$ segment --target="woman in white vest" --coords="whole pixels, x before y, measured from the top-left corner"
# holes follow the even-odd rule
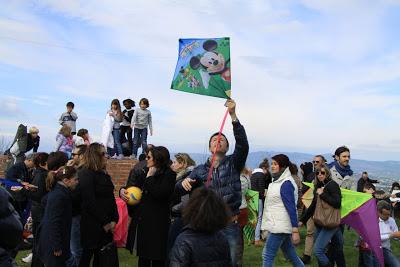
[[[300,237],[298,227],[297,209],[296,209],[298,194],[298,189],[289,169],[291,163],[289,159],[286,155],[280,154],[272,157],[271,172],[273,179],[269,186],[266,198],[266,205],[264,209],[265,216],[263,217],[262,228],[268,231],[267,241],[263,251],[263,267],[269,267],[274,266],[274,259],[280,247],[285,255],[291,262],[293,266],[299,267],[303,267],[304,265],[296,253],[294,246],[300,242]]]

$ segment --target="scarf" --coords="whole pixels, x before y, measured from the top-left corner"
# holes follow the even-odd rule
[[[334,165],[336,169],[343,178],[346,176],[351,176],[353,175],[353,171],[351,169],[350,165],[349,165],[345,167],[341,166],[338,161],[335,160],[335,161],[329,164],[329,168],[332,168]]]
[[[271,175],[273,179],[273,181],[275,181],[282,175],[285,170],[285,169],[282,170],[274,174],[272,172]]]

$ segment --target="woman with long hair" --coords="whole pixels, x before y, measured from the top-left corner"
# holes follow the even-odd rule
[[[309,218],[318,212],[318,208],[322,208],[322,206],[317,207],[317,202],[318,198],[335,209],[341,209],[341,191],[339,186],[336,182],[332,180],[331,172],[327,166],[324,165],[320,168],[316,168],[315,173],[316,175],[314,193],[314,197],[312,203],[305,213],[301,221],[305,225]],[[334,250],[337,257],[338,262],[344,262],[343,245],[343,234],[339,225],[333,228],[329,227],[329,228],[319,224],[318,221],[314,220],[315,227],[316,227],[314,239],[314,253],[320,266],[325,267],[333,266],[325,253],[328,245],[331,240],[332,249]],[[345,264],[337,266],[345,266]]]
[[[121,141],[121,134],[120,125],[123,119],[123,114],[121,110],[121,106],[119,100],[117,99],[113,99],[111,103],[111,108],[109,112],[107,113],[114,119],[114,123],[112,133],[114,141],[114,152],[112,153],[116,153],[112,156],[112,158],[117,159],[122,159],[123,157],[123,153]]]
[[[99,266],[99,253],[101,248],[113,241],[113,234],[115,226],[119,219],[118,212],[114,196],[114,186],[110,177],[106,171],[106,152],[104,146],[98,143],[91,143],[88,147],[83,156],[82,161],[81,168],[78,172],[78,176],[80,183],[80,189],[82,201],[81,210],[81,243],[83,250],[79,265],[84,267],[89,265],[93,257],[93,266]]]

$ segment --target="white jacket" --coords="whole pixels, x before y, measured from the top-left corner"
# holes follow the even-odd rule
[[[114,141],[112,133],[114,122],[114,118],[111,116],[107,114],[103,123],[102,132],[101,142],[105,147],[114,148]]]
[[[293,185],[295,189],[294,195],[296,204],[298,200],[298,189],[296,184],[294,180],[291,175],[289,168],[287,168],[277,180],[270,183],[265,200],[263,216],[261,229],[266,230],[271,233],[279,233],[292,234],[292,226],[291,222],[290,217],[285,207],[281,197],[280,190],[283,183],[289,180]]]

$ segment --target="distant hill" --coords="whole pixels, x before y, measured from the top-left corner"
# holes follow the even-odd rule
[[[354,172],[356,177],[361,177],[361,173],[364,171],[368,172],[370,177],[379,180],[378,188],[386,189],[395,181],[400,181],[400,161],[372,161],[356,159],[351,159],[350,164]],[[310,154],[295,152],[287,152],[265,151],[261,151],[257,152],[250,152],[247,161],[247,166],[252,169],[256,168],[261,161],[265,158],[269,159],[274,155],[281,153],[286,154],[294,164],[295,163],[299,165],[304,162],[308,161],[312,161],[314,155]],[[209,155],[205,154],[195,153],[191,153],[192,158],[199,164],[204,163]],[[324,154],[324,157],[328,160],[328,164],[333,160],[331,154]]]

